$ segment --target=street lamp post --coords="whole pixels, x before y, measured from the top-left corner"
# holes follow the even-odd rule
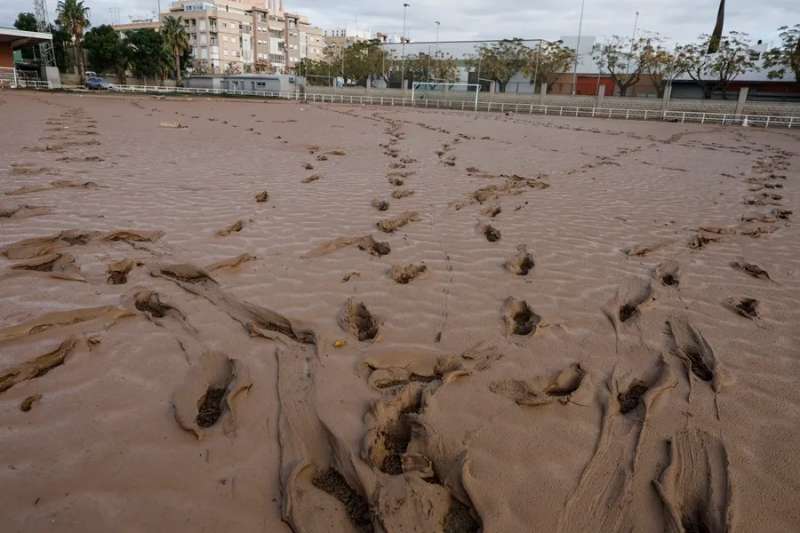
[[[402,57],[401,76],[401,81],[402,89],[405,93],[406,88],[405,77],[406,58],[405,55],[406,33],[407,13],[408,7],[410,7],[410,3],[404,3],[403,28],[401,39],[401,53]]]
[[[572,90],[572,95],[575,96],[576,94],[577,76],[577,71],[580,53],[580,49],[582,33],[582,25],[583,21],[585,0],[581,0],[581,9],[580,13],[578,35],[577,44],[575,52],[575,57],[573,73]]]

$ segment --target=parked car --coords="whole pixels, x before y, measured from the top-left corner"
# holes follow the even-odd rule
[[[104,79],[100,77],[91,77],[86,80],[86,88],[90,90],[113,90],[114,88],[113,84]]]

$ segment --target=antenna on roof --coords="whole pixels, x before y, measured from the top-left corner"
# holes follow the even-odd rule
[[[44,33],[50,33],[50,26],[48,18],[48,13],[46,4],[46,0],[34,0],[35,15],[37,23],[37,31]],[[56,66],[55,57],[52,40],[50,40],[39,43],[41,60],[45,66]]]

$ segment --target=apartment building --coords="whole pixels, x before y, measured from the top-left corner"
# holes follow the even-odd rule
[[[325,58],[325,49],[327,45],[325,41],[323,29],[309,25],[305,30],[301,29],[300,54],[302,58],[306,57],[319,62]]]
[[[359,41],[367,41],[373,38],[372,34],[367,30],[356,28],[347,27],[347,28],[325,31],[323,37],[325,44],[331,51],[334,56],[341,54],[342,48],[346,48]]]
[[[266,7],[253,7],[250,11],[254,33],[252,42],[254,62],[254,72],[271,72],[282,73],[287,71],[286,32],[286,20],[282,11],[273,10]]]
[[[248,13],[252,2],[244,0],[185,0],[172,3],[169,10],[161,14],[162,21],[167,16],[181,17],[188,33],[193,61],[193,71],[215,73],[224,72],[242,72],[246,63],[252,63],[252,51],[251,38],[252,34],[251,19]]]
[[[160,22],[156,20],[133,20],[129,23],[117,24],[112,25],[112,28],[118,32],[123,33],[127,31],[132,31],[142,29],[152,29],[156,31],[160,31]]]
[[[255,72],[288,73],[305,57],[321,58],[324,47],[321,30],[313,27],[305,17],[284,12],[282,0],[179,0],[171,4],[169,11],[162,13],[162,21],[165,16],[181,17],[187,29],[193,61],[193,70],[197,73],[242,73]]]

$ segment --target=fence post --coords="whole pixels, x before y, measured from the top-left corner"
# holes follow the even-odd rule
[[[533,104],[530,104],[529,110],[529,114],[532,114],[533,112]]]
[[[767,128],[769,127],[770,117],[771,116],[768,116],[766,117],[765,128]]]
[[[604,99],[605,91],[605,85],[599,85],[598,90],[596,97],[596,101],[595,106],[597,107],[601,107]]]
[[[488,101],[487,108],[487,112],[490,112],[491,110],[491,104],[492,106],[491,100],[489,103]]]
[[[626,120],[628,120],[630,116],[630,110],[628,110],[630,109],[626,110],[626,117],[625,115]]]
[[[504,111],[504,103],[501,102],[501,107],[500,112],[503,113]]]
[[[683,112],[682,114],[681,123],[684,123],[685,121],[686,116],[686,112]],[[701,123],[702,125],[705,119],[705,113],[703,113]]]
[[[791,129],[793,124],[794,117],[792,116],[789,121],[788,126],[789,129]]]
[[[721,124],[724,126],[726,124],[726,120],[727,114],[723,114],[723,116]]]
[[[648,111],[646,108],[644,111],[644,119],[646,122],[647,118]]]
[[[737,103],[736,105],[735,114],[737,117],[743,114],[744,108],[748,97],[749,91],[749,87],[744,87],[740,89]]]
[[[560,109],[559,116],[563,116],[563,106],[560,106]]]

